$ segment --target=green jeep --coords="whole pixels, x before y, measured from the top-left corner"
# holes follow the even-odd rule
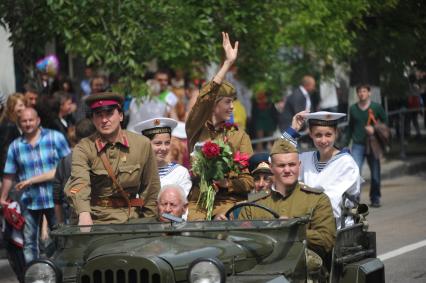
[[[258,282],[280,283],[289,282],[307,282],[312,279],[312,274],[308,275],[306,264],[306,228],[307,218],[296,218],[289,220],[271,219],[273,220],[182,222],[178,221],[167,223],[148,222],[127,224],[105,225],[96,225],[88,227],[65,225],[52,232],[57,248],[55,254],[48,259],[41,259],[33,262],[25,271],[25,282],[42,282],[119,283],[123,282],[156,283],[184,282],[205,283],[239,282],[243,283]],[[376,256],[375,233],[365,231],[365,225],[361,223],[338,231],[336,244],[332,254],[331,270],[313,280],[320,282],[384,282],[384,265]]]

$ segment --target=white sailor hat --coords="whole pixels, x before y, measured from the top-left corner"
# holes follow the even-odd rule
[[[173,135],[171,136],[181,139],[187,139],[186,131],[185,128],[185,124],[186,123],[178,121],[176,128],[173,129],[171,134]]]
[[[324,111],[318,111],[320,112],[316,112],[305,114],[305,118],[310,126],[337,126],[337,124],[347,115],[343,113],[330,112]]]
[[[171,134],[172,130],[177,126],[177,121],[173,119],[169,118],[165,118],[159,117],[160,118],[155,118],[143,121],[135,125],[134,128],[135,131],[150,138],[152,138],[154,135],[163,133],[167,133]]]

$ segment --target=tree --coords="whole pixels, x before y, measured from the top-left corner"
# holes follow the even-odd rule
[[[54,24],[52,20],[53,16],[50,9],[45,1],[38,1],[25,0],[21,1],[0,1],[0,24],[9,30],[11,35],[9,39],[14,48],[15,60],[18,65],[27,73],[32,73],[37,59],[44,55],[44,48],[46,43],[54,37],[56,33],[53,27]]]
[[[380,76],[378,81],[385,96],[394,99],[403,97],[408,89],[408,73],[415,67],[426,71],[426,56],[423,49],[426,44],[426,3],[420,0],[408,1],[401,0],[396,3],[375,11],[367,15],[363,20],[364,24],[359,26],[356,32],[358,35],[355,45],[359,51],[357,56],[373,58],[375,66],[372,67],[367,64],[367,68],[377,68],[378,77]]]
[[[228,31],[232,38],[240,41],[240,57],[238,61],[240,73],[249,85],[259,82],[266,82],[273,85],[272,89],[279,90],[283,85],[298,81],[298,75],[303,72],[315,72],[316,63],[327,58],[344,58],[354,51],[353,44],[355,33],[347,28],[351,24],[357,25],[372,5],[368,0],[313,0],[263,1],[193,0],[182,1],[172,0],[147,0],[143,1],[121,0],[87,0],[71,1],[46,0],[41,4],[46,10],[47,20],[44,16],[42,21],[29,17],[13,18],[9,17],[10,10],[4,12],[0,15],[3,22],[10,26],[21,27],[19,41],[25,37],[25,27],[32,26],[39,30],[47,26],[52,29],[45,36],[54,31],[58,39],[63,41],[68,51],[86,58],[88,63],[98,63],[117,75],[123,84],[134,95],[139,95],[140,82],[145,71],[147,62],[156,59],[169,65],[187,68],[194,65],[204,64],[220,59],[220,31]],[[21,1],[6,0],[9,5],[22,6]],[[12,29],[12,43],[16,41],[16,29]]]

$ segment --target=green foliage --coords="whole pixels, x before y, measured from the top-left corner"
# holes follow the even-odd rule
[[[0,2],[0,25],[8,29],[11,35],[9,39],[14,48],[15,60],[29,72],[34,71],[35,61],[44,55],[44,48],[46,43],[53,38],[55,34],[54,28],[54,22],[50,20],[53,18],[51,11],[45,1],[33,1],[29,0],[15,1],[8,1],[4,0]]]
[[[364,18],[363,23],[356,32],[360,35],[354,45],[359,49],[372,58],[376,58],[378,63],[378,68],[381,76],[380,85],[385,96],[395,99],[405,96],[408,86],[407,74],[415,67],[426,71],[426,56],[423,49],[426,44],[426,3],[420,0],[406,1],[399,1],[388,1],[382,6],[375,6],[376,10],[371,11],[368,16]]]
[[[319,61],[329,58],[342,59],[353,52],[353,40],[356,34],[348,30],[349,25],[358,25],[363,15],[377,2],[365,0],[277,0],[263,1],[191,0],[184,1],[170,0],[147,0],[143,1],[125,0],[59,0],[31,1],[2,0],[9,9],[0,9],[2,22],[14,27],[12,31],[12,39],[16,45],[40,35],[40,40],[45,42],[54,35],[63,42],[68,51],[86,58],[88,64],[95,63],[104,67],[118,76],[123,90],[135,96],[145,95],[142,79],[147,67],[147,63],[155,59],[164,64],[187,69],[221,59],[221,31],[229,32],[232,40],[240,40],[240,55],[237,62],[240,75],[250,86],[258,82],[266,82],[276,93],[286,85],[298,82],[302,73],[316,73]],[[19,17],[9,17],[26,7],[33,9],[23,11]]]

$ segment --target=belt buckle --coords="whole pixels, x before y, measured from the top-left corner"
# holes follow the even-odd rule
[[[106,198],[104,198],[100,200],[100,203],[102,207],[106,207],[110,206],[110,200]]]

